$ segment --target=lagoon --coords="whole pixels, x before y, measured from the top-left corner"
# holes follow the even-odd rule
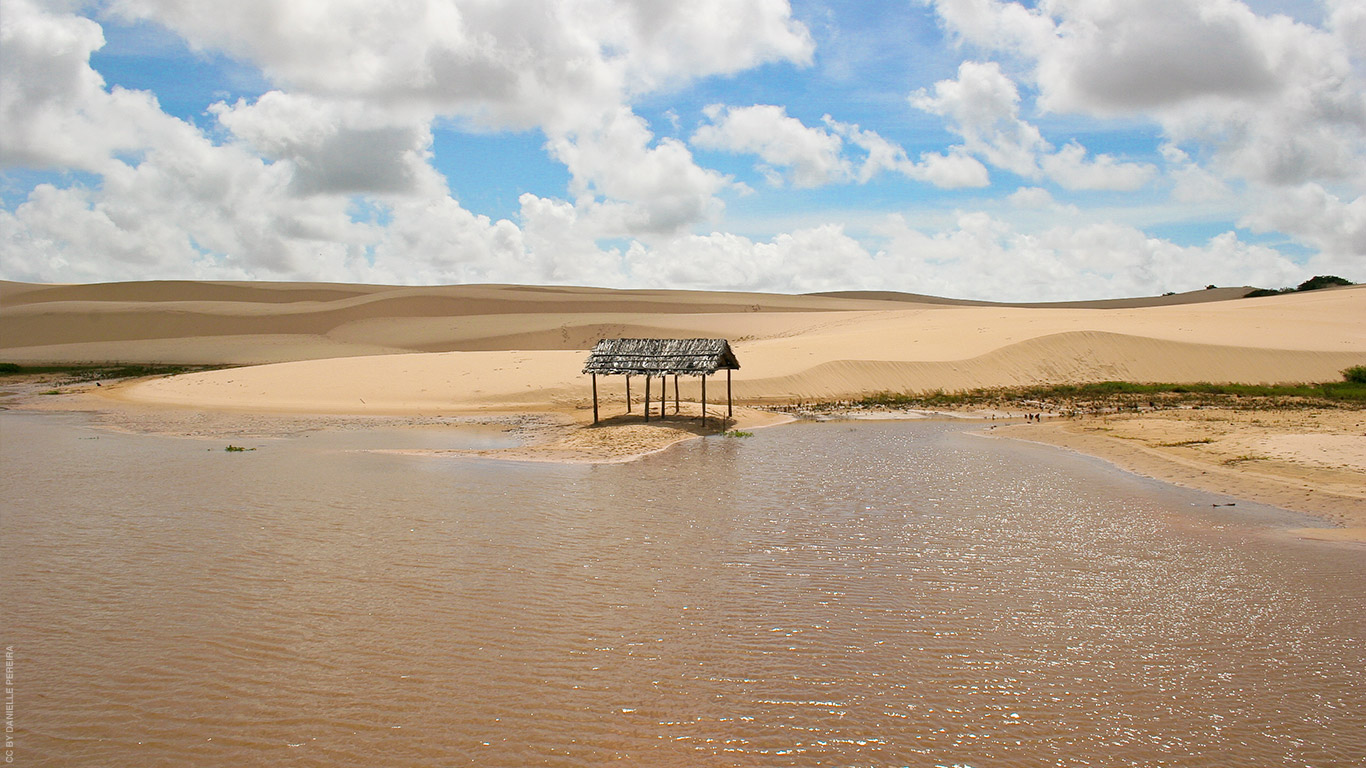
[[[709,436],[624,465],[560,465],[376,452],[402,446],[404,434],[329,433],[241,442],[257,450],[226,454],[223,442],[109,432],[73,416],[1,413],[3,642],[16,652],[16,754],[26,766],[246,765],[717,766],[1354,765],[1366,748],[1366,551],[1356,545],[1300,541],[1284,531],[1313,522],[1280,510],[1190,491],[1121,472],[1100,461],[1038,445],[980,436],[961,424],[938,422],[793,423],[741,439]],[[496,434],[423,430],[422,448],[498,446]]]

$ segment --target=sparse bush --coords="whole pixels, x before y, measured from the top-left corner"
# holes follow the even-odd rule
[[[1285,294],[1319,289],[1327,287],[1344,285],[1349,286],[1355,284],[1345,279],[1337,276],[1328,275],[1324,276],[1320,275],[1305,281],[1295,288],[1286,287],[1279,289],[1256,289],[1246,294],[1243,298],[1252,298]]]
[[[17,364],[8,362],[0,362],[0,374],[15,374],[22,373],[23,371],[22,367]]]
[[[1346,382],[1358,384],[1366,384],[1366,365],[1351,366],[1341,372]]]
[[[1349,281],[1341,277],[1330,275],[1324,276],[1316,276],[1300,284],[1296,289],[1298,291],[1305,291],[1318,289],[1331,286],[1346,285],[1354,285]]]
[[[735,438],[741,438],[752,437],[754,433],[735,429],[722,433],[724,437]]]

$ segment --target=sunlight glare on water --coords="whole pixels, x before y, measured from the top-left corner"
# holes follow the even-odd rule
[[[561,466],[366,453],[302,439],[270,441],[252,453],[226,454],[213,442],[99,432],[70,419],[4,414],[3,419],[5,629],[21,679],[17,745],[25,765],[370,765],[595,766],[618,760],[645,766],[971,765],[976,766],[1346,766],[1366,755],[1366,558],[1360,548],[1299,542],[1273,529],[1305,522],[1253,504],[1212,511],[1208,497],[1117,472],[1092,460],[1043,447],[964,434],[962,426],[929,422],[795,424],[741,439],[701,439],[627,465]]]

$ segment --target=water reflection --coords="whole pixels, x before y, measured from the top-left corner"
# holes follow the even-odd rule
[[[105,434],[57,419],[1,416],[6,512],[2,571],[11,593],[4,640],[17,646],[26,687],[21,746],[30,764],[599,765],[617,759],[645,765],[1347,765],[1366,751],[1364,561],[1359,550],[1267,536],[1268,523],[1302,524],[1250,505],[1212,512],[1205,497],[1123,474],[1064,452],[963,434],[957,426],[929,423],[798,424],[739,439],[700,440],[630,465],[560,466],[380,455],[334,450],[303,439],[272,442],[249,454],[226,454],[196,441]]]

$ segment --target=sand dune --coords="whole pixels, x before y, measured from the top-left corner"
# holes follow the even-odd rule
[[[789,295],[675,291],[623,291],[573,287],[483,286],[411,287],[310,284],[151,282],[96,285],[0,284],[0,360],[24,362],[125,361],[267,365],[146,382],[123,391],[132,400],[206,406],[339,412],[421,412],[500,408],[582,409],[589,400],[589,379],[578,372],[585,352],[598,338],[617,336],[702,336],[730,338],[744,367],[733,377],[736,398],[753,403],[854,397],[871,392],[946,389],[1097,380],[1284,382],[1332,380],[1348,365],[1366,363],[1366,288],[1354,287],[1256,299],[1234,299],[1241,291],[1227,288],[1157,299],[1028,306],[968,303],[896,294]],[[607,397],[620,397],[619,382],[603,382]],[[697,386],[689,382],[684,397],[697,398]]]

